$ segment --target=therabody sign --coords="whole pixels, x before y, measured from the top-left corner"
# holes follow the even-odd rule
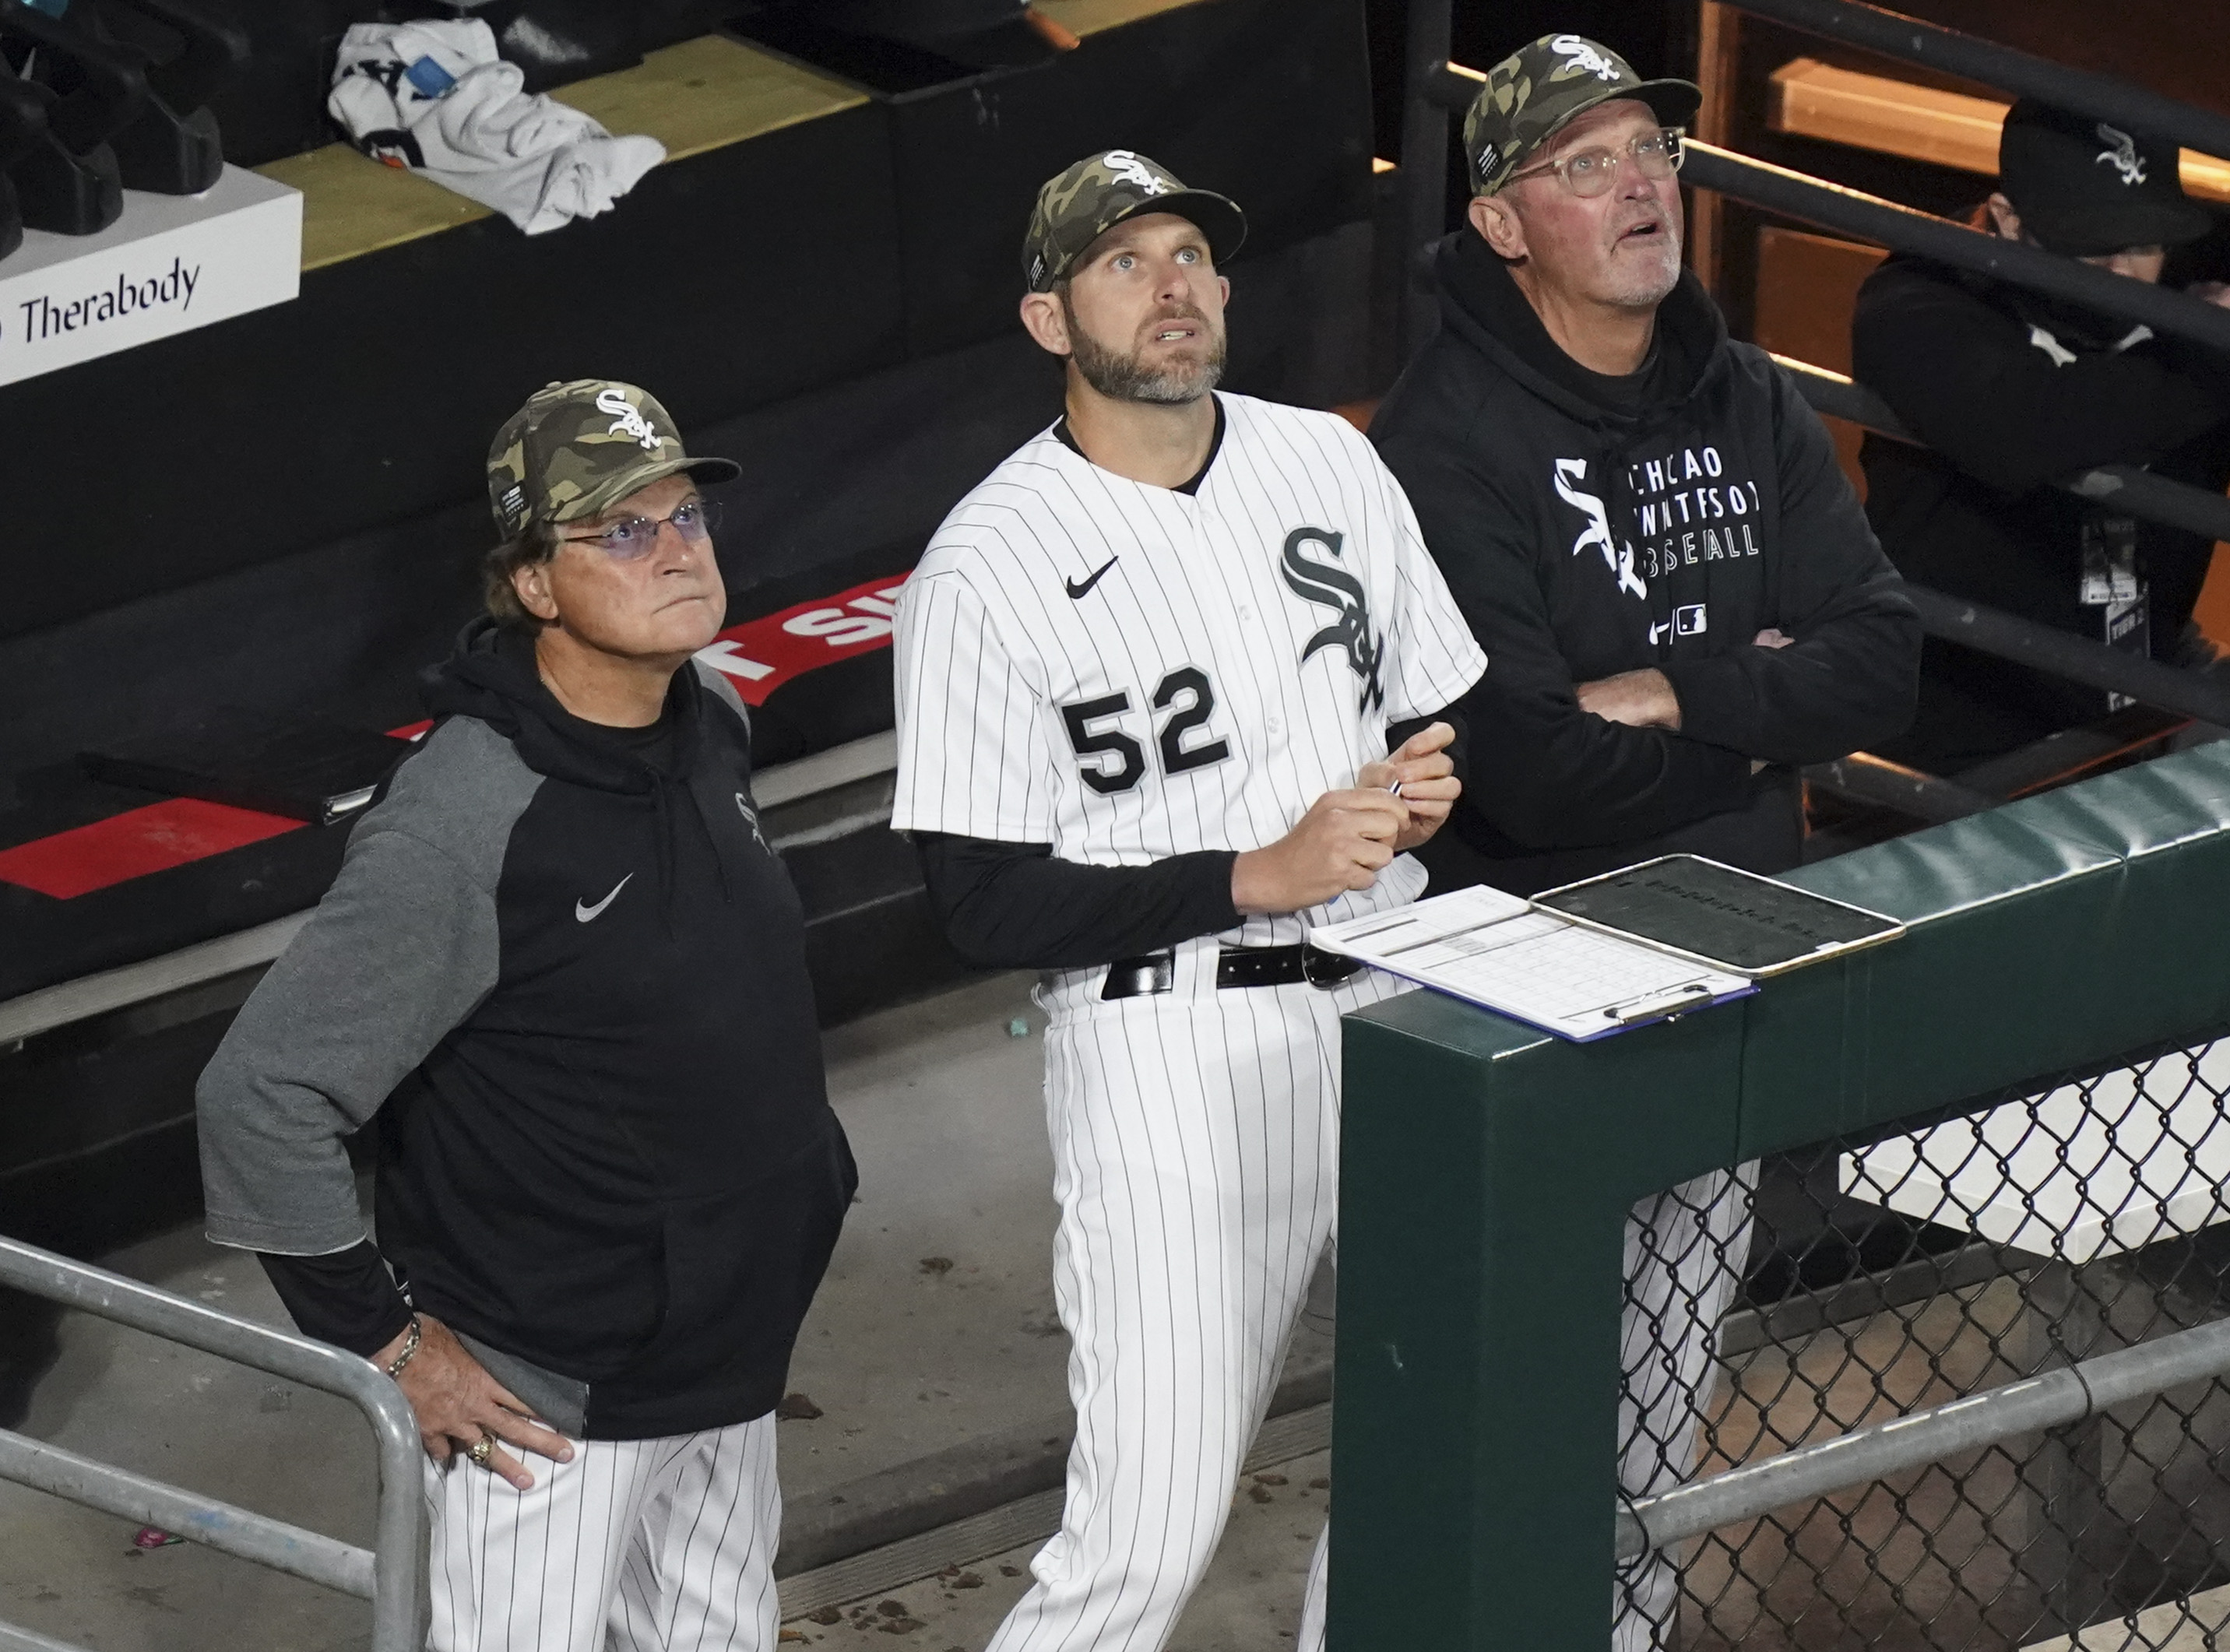
[[[252,172],[229,166],[216,185],[198,197],[177,197],[128,192],[124,215],[106,230],[81,238],[27,230],[24,245],[0,267],[0,384],[10,383],[293,299],[300,290],[301,197],[298,191]]]

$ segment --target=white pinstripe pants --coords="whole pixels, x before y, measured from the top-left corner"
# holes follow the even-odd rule
[[[1217,991],[1199,978],[1213,967],[1213,946],[1178,949],[1176,992],[1100,1004],[1098,971],[1058,977],[1039,994],[1048,1013],[1047,1102],[1060,1214],[1054,1257],[1056,1303],[1073,1341],[1068,1378],[1079,1428],[1069,1460],[1063,1529],[1032,1562],[1035,1582],[989,1643],[993,1652],[1160,1652],[1211,1558],[1228,1517],[1241,1461],[1266,1409],[1313,1268],[1334,1235],[1340,1014],[1405,988],[1372,973],[1327,991],[1304,985]]]
[[[773,1415],[688,1436],[633,1441],[577,1441],[571,1463],[526,1457],[538,1483],[525,1494],[461,1457],[427,1466],[426,1488],[431,1516],[429,1652],[770,1652],[778,1636],[778,1601],[770,1568],[781,1523]]]
[[[1625,1494],[1637,1499],[1670,1489],[1693,1477],[1714,1382],[1712,1365],[1719,1323],[1731,1306],[1746,1260],[1757,1163],[1751,1161],[1728,1171],[1714,1171],[1636,1203],[1625,1226],[1623,1257],[1627,1295],[1621,1326],[1619,1481]],[[1613,1652],[1653,1652],[1678,1644],[1680,1552],[1671,1551],[1647,1557],[1618,1577],[1614,1587]]]

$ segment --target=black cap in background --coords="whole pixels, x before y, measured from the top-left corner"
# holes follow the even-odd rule
[[[1999,166],[2001,188],[2019,214],[2023,228],[2049,250],[2072,256],[2100,256],[2137,247],[2175,245],[2196,240],[2210,229],[2211,217],[2181,191],[2178,149],[2024,98],[2010,109],[2001,131]]]

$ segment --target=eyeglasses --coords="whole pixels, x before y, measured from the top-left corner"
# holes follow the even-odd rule
[[[1513,175],[1504,185],[1552,173],[1560,176],[1567,189],[1576,197],[1598,198],[1613,188],[1621,157],[1629,157],[1642,177],[1652,179],[1669,178],[1679,169],[1684,157],[1682,128],[1666,127],[1635,138],[1622,151],[1606,147],[1587,148],[1546,165]]]
[[[595,543],[609,556],[618,562],[634,562],[648,555],[655,546],[660,528],[670,524],[686,543],[699,546],[708,542],[720,518],[717,503],[694,497],[685,501],[666,517],[630,517],[594,534],[560,536],[568,543]]]

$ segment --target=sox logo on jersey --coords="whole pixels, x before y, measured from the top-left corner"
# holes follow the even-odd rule
[[[1315,527],[1301,527],[1286,537],[1281,559],[1283,576],[1287,585],[1305,600],[1335,608],[1340,617],[1309,639],[1300,652],[1301,665],[1322,648],[1336,646],[1344,650],[1357,677],[1363,680],[1362,706],[1373,711],[1383,704],[1385,696],[1380,672],[1380,641],[1372,631],[1367,593],[1359,581],[1341,569],[1302,556],[1301,546],[1312,543],[1324,546],[1335,557],[1340,556],[1344,535]]]

